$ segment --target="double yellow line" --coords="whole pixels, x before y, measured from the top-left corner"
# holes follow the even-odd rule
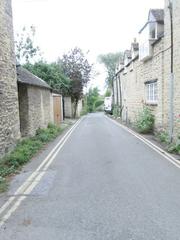
[[[175,166],[180,169],[180,161],[178,160],[174,157],[161,148],[154,144],[150,141],[141,135],[137,133],[129,128],[118,122],[106,116],[106,118],[114,124],[128,132],[135,137],[152,149],[168,161]]]
[[[21,203],[32,191],[37,185],[40,181],[46,172],[50,165],[54,160],[55,158],[66,142],[77,127],[79,125],[83,118],[80,118],[69,130],[60,140],[47,156],[43,161],[38,167],[16,191],[13,196],[10,197],[7,201],[0,209],[0,229],[12,214],[19,207]]]

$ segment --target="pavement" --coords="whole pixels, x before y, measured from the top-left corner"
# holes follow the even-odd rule
[[[31,190],[18,193],[15,192],[29,177],[63,137],[61,137],[51,144],[23,169],[21,173],[13,178],[9,192],[0,196],[0,223],[3,222],[0,231],[0,239],[5,240],[86,240],[180,240],[180,169],[168,161],[162,156],[124,129],[115,124],[101,113],[87,115],[78,123],[52,161],[47,167],[39,170],[38,181],[32,180],[37,184]],[[15,197],[10,206],[1,213],[2,206],[8,202],[11,197]],[[14,210],[9,215],[10,208]]]

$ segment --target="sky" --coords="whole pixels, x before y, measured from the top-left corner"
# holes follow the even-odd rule
[[[89,62],[94,63],[96,71],[99,73],[90,83],[91,87],[98,86],[102,93],[104,90],[104,82],[106,75],[105,68],[97,62],[97,56],[100,54],[105,54],[111,52],[116,52],[123,51],[130,48],[131,43],[135,37],[138,39],[138,32],[147,20],[149,8],[163,8],[164,4],[164,0],[79,0],[12,0],[13,6],[13,10],[14,30],[15,34],[20,33],[23,27],[34,25],[36,29],[36,43],[40,48],[43,53],[43,57],[49,62],[54,61],[64,53],[77,46],[81,48],[85,52],[89,51],[88,56]]]

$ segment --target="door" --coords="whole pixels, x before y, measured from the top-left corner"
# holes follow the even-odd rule
[[[59,96],[53,96],[53,101],[54,115],[54,122],[56,125],[60,125],[61,119],[61,97]]]

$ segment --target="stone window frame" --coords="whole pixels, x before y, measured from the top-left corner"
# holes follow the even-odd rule
[[[145,84],[145,94],[146,104],[153,105],[157,105],[158,103],[158,79],[153,79],[155,80],[146,81]]]

